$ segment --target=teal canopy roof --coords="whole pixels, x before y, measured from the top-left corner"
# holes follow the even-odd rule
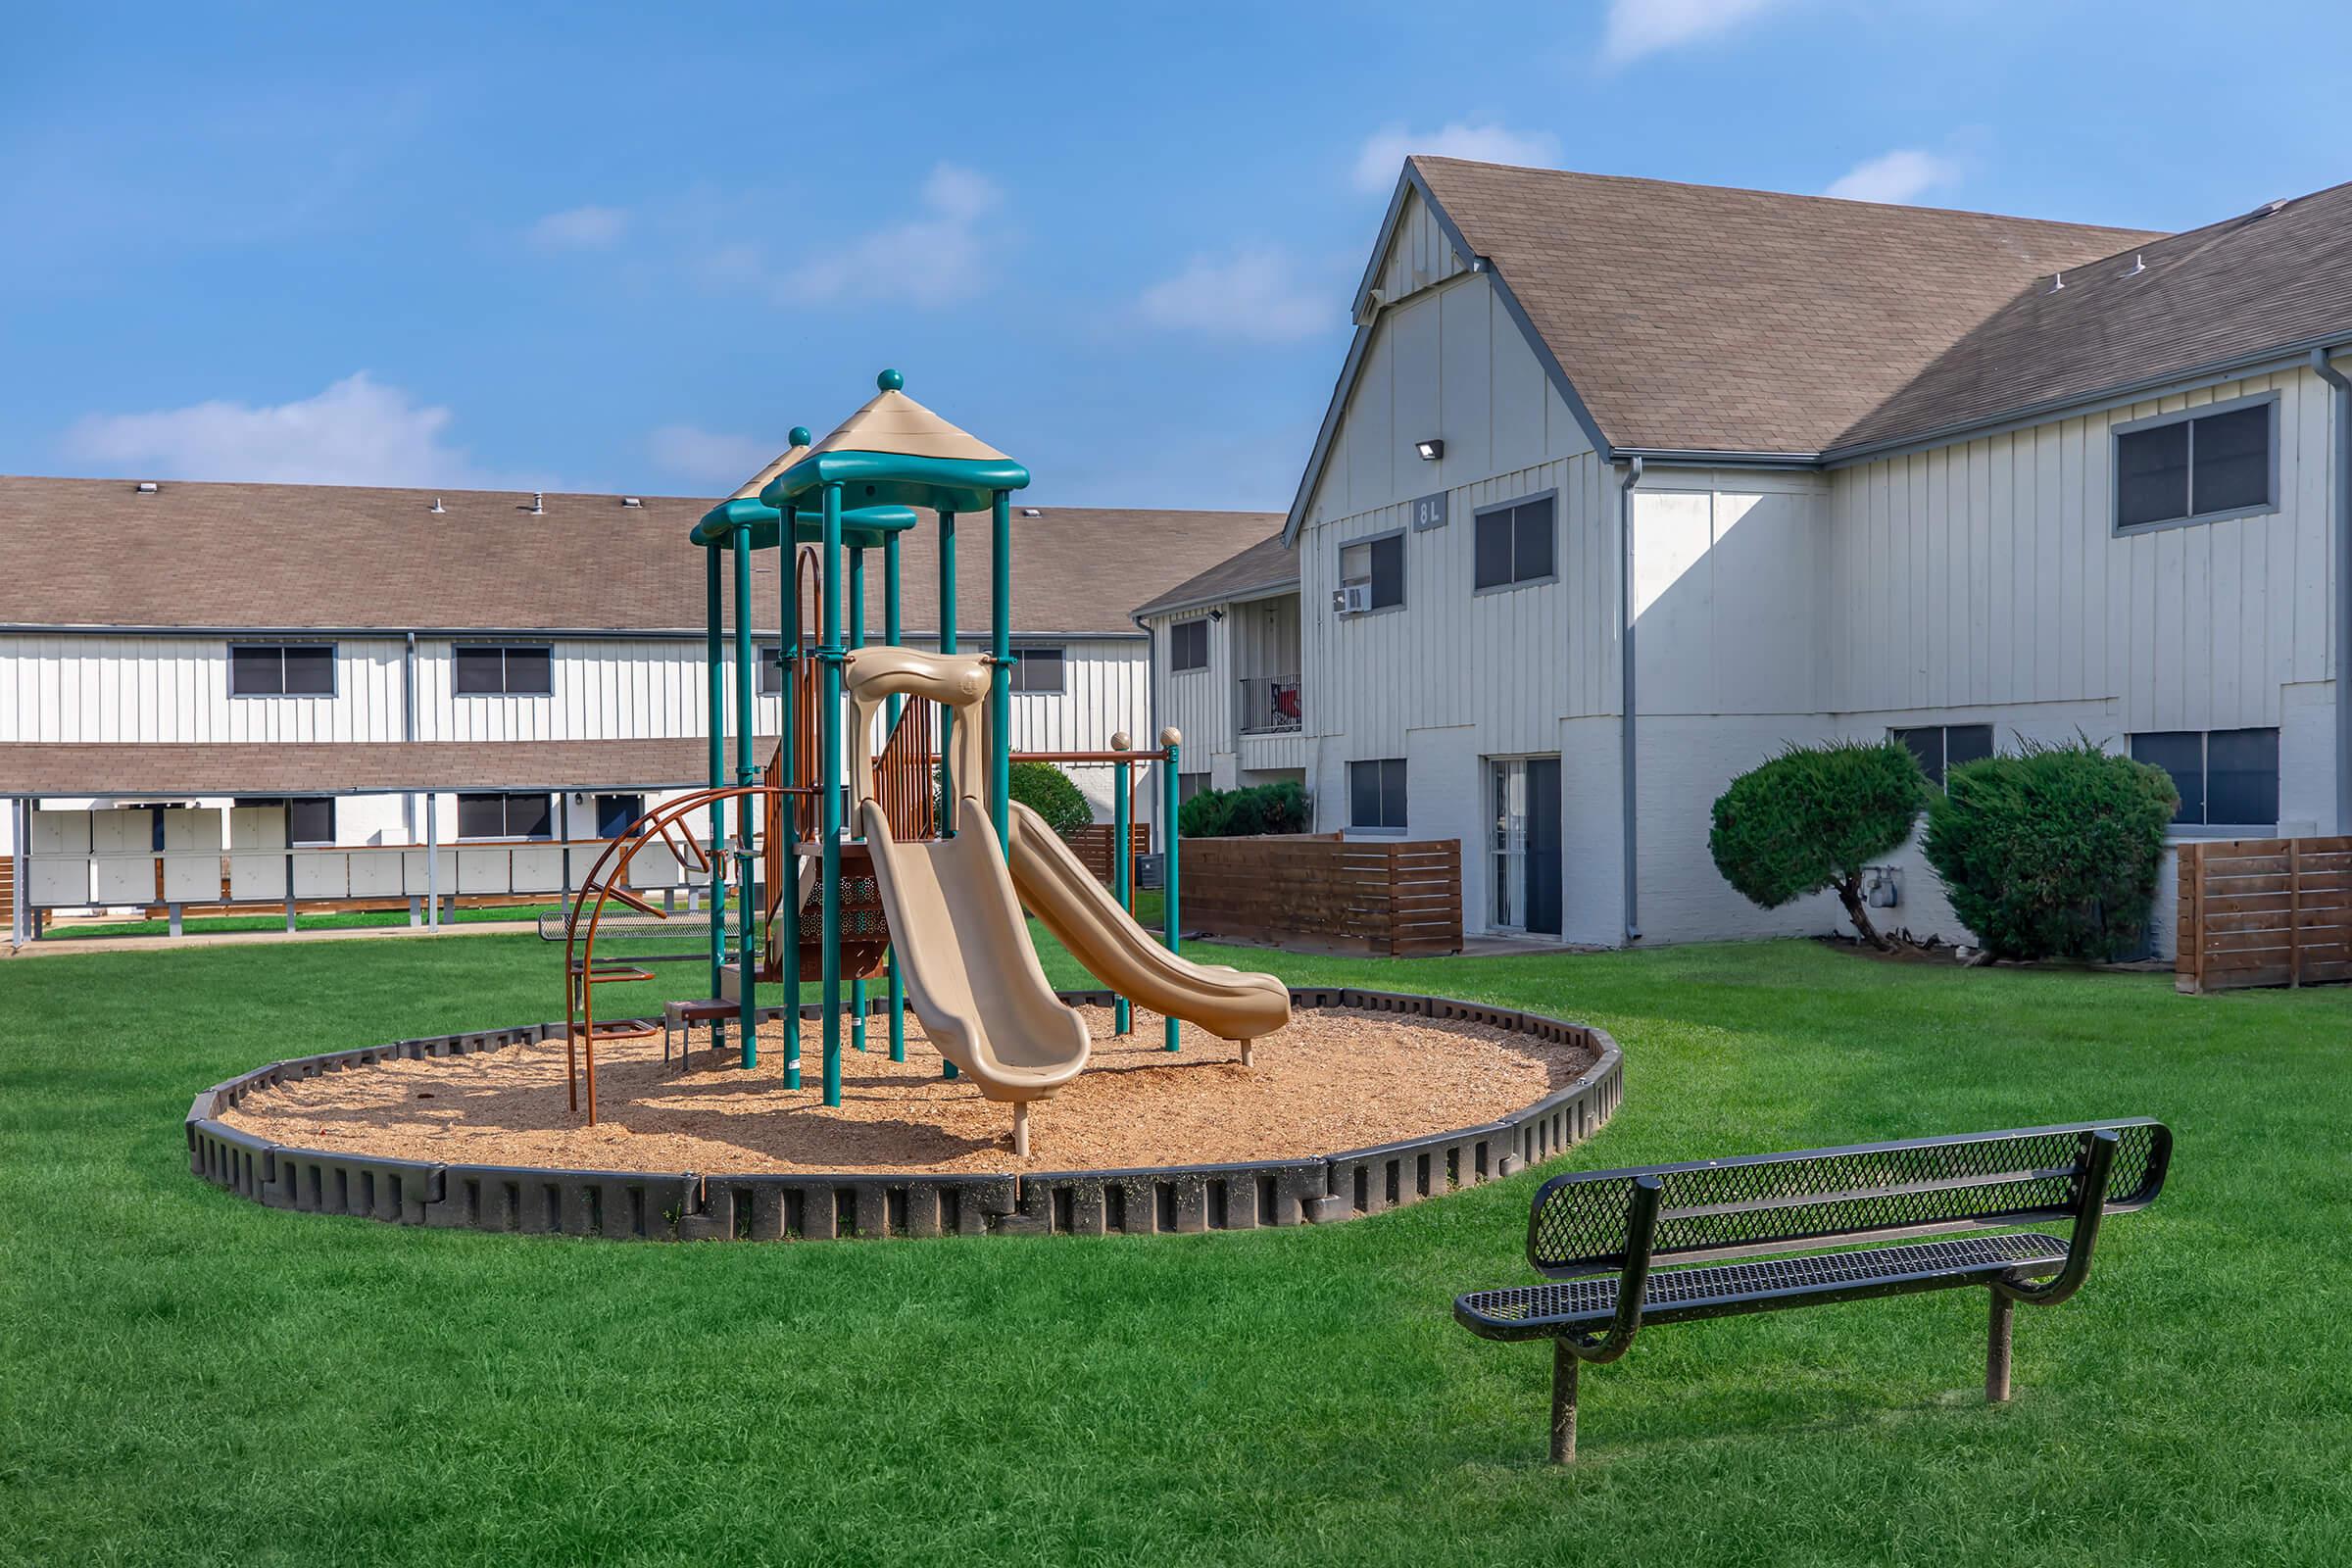
[[[700,519],[690,534],[694,545],[730,544],[737,528],[749,528],[748,547],[756,551],[778,548],[782,512],[760,501],[738,499],[717,504]],[[886,536],[913,528],[918,515],[906,505],[883,505],[845,510],[842,516],[842,541],[847,548],[880,548]],[[797,510],[793,532],[795,544],[820,543],[822,539],[822,514],[817,509]]]

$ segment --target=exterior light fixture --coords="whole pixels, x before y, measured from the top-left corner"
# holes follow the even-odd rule
[[[1416,447],[1419,457],[1424,461],[1439,461],[1445,456],[1446,444],[1443,439],[1432,438],[1418,441]]]

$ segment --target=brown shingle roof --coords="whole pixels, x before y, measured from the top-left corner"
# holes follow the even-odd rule
[[[1135,614],[1143,616],[1198,606],[1229,602],[1239,597],[1252,597],[1269,590],[1296,586],[1299,579],[1297,551],[1286,547],[1279,533],[1256,543],[1136,609]]]
[[[477,742],[148,743],[0,743],[0,787],[12,794],[62,796],[214,796],[614,787],[665,788],[696,785],[707,780],[708,741],[699,737],[593,741]],[[766,757],[777,744],[772,737],[757,739],[754,756]]]
[[[638,509],[613,496],[548,494],[544,515],[531,515],[526,497],[501,492],[163,481],[155,494],[139,495],[131,480],[0,477],[0,625],[371,629],[701,631],[704,618],[704,566],[687,535],[709,501],[646,496]],[[1191,576],[1280,524],[1274,514],[1048,508],[1032,518],[1013,509],[1013,628],[1016,634],[1134,635],[1127,608]],[[990,518],[980,514],[957,518],[959,629],[968,635],[988,627]],[[904,545],[905,623],[911,634],[937,630],[937,529],[927,514]],[[754,578],[755,626],[775,627],[781,592],[770,553]],[[880,633],[882,569],[869,561],[869,628]]]
[[[2145,231],[1417,157],[1411,164],[1473,252],[1490,259],[1613,447],[1810,455],[1827,448],[2035,278],[2156,237]]]
[[[2146,242],[2067,272],[2063,290],[2037,277],[1837,439],[1838,448],[1882,446],[2181,376],[2267,354],[2352,337],[2352,183],[2197,229]]]

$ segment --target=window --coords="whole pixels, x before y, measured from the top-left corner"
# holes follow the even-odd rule
[[[237,797],[232,804],[239,808],[282,808],[286,812],[288,846],[331,845],[335,843],[335,800],[331,797]]]
[[[2181,801],[2173,822],[2181,826],[2273,826],[2278,818],[2278,731],[2275,728],[2143,733],[2131,737],[2131,753],[2136,760],[2162,767],[2172,776]]]
[[[2221,411],[2177,416],[2118,427],[2115,437],[2116,527],[2120,530],[2266,510],[2276,505],[2275,401],[2267,398],[2248,404],[2224,405]]]
[[[332,696],[335,690],[334,646],[330,644],[302,645],[232,644],[229,648],[229,690],[231,696]]]
[[[506,695],[552,696],[552,650],[543,646],[495,646],[460,645],[455,648],[456,673],[455,691],[459,695]]]
[[[1551,579],[1555,574],[1555,499],[1550,494],[1477,513],[1474,533],[1474,589],[1485,590]]]
[[[761,696],[779,696],[783,689],[783,658],[781,646],[765,646],[760,652],[757,663],[758,673],[758,693]]]
[[[1208,620],[1194,619],[1175,623],[1171,629],[1171,667],[1174,672],[1204,670],[1208,667]]]
[[[1376,611],[1404,604],[1404,539],[1400,533],[1344,546],[1340,561],[1342,584],[1365,583],[1369,589],[1369,609]]]
[[[1355,829],[1403,831],[1407,823],[1406,785],[1406,761],[1401,759],[1353,760],[1348,763],[1349,807],[1349,827]]]
[[[1209,787],[1210,774],[1205,771],[1180,772],[1178,776],[1179,786],[1179,804],[1189,801]]]
[[[1993,756],[1992,727],[1988,724],[1962,725],[1895,728],[1888,733],[1911,751],[1930,783],[1941,788],[1948,767]]]
[[[1065,690],[1065,656],[1062,648],[1024,648],[1012,650],[1013,664],[1009,672],[1009,690],[1014,693],[1059,694]]]
[[[606,839],[617,838],[626,834],[645,813],[643,796],[634,794],[601,794],[595,797],[595,811],[598,837]]]
[[[462,839],[553,838],[551,799],[548,795],[481,793],[458,795],[458,836]]]

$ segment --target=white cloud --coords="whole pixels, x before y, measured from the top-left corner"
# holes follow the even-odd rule
[[[706,491],[732,490],[775,457],[781,446],[758,438],[707,431],[693,425],[671,424],[653,430],[647,441],[649,454],[656,465],[692,482],[696,489]]]
[[[1641,57],[1715,36],[1784,4],[1786,0],[1609,0],[1601,53],[1606,64],[1623,65]]]
[[[988,241],[986,221],[1003,204],[1003,192],[992,180],[974,172],[942,162],[927,176],[920,192],[921,216],[859,236],[836,241],[820,231],[810,234],[808,246],[820,254],[784,274],[778,282],[778,293],[787,304],[854,298],[899,300],[922,307],[940,307],[971,296],[986,283]]]
[[[331,484],[490,486],[494,478],[479,471],[465,451],[446,442],[453,416],[446,407],[418,405],[408,393],[360,371],[335,382],[314,397],[269,407],[214,400],[165,412],[84,416],[66,432],[64,449],[78,461],[136,472],[140,477]]]
[[[1247,248],[1225,259],[1194,256],[1184,270],[1146,289],[1139,303],[1144,319],[1154,326],[1263,341],[1293,341],[1341,323],[1343,294],[1336,288],[1319,288],[1287,252],[1275,247]]]
[[[1958,161],[1918,149],[1897,149],[1855,166],[1826,188],[1824,195],[1860,201],[1897,204],[1913,202],[1934,189],[1954,183],[1963,172]]]
[[[1352,172],[1357,189],[1370,193],[1385,193],[1393,187],[1407,154],[1423,154],[1500,164],[1542,167],[1556,163],[1560,151],[1557,137],[1547,132],[1520,132],[1496,123],[1456,122],[1426,133],[1413,131],[1400,124],[1385,127],[1365,140]]]
[[[619,240],[627,226],[630,215],[623,209],[594,205],[583,206],[543,216],[532,225],[528,233],[531,243],[544,250],[609,249]]]

